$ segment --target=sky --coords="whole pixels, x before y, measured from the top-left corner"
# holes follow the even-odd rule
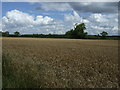
[[[85,23],[86,27],[86,30],[84,31],[88,32],[89,35],[95,35],[99,34],[103,31],[109,32],[107,33],[110,35],[118,35],[118,3],[116,2],[2,2],[2,31],[8,31],[11,33],[15,33],[13,32],[18,31],[22,34],[50,34],[48,33],[55,34],[65,34],[65,32],[69,31],[69,30],[74,28],[75,23]]]
[[[58,1],[63,2],[119,2],[119,0],[2,0],[2,2],[60,2]]]

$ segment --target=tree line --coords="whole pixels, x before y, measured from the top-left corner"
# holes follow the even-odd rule
[[[24,35],[20,34],[21,33],[17,31],[15,32],[13,33],[15,34],[9,34],[9,32],[8,31],[4,32],[1,32],[3,37],[32,37],[47,38],[66,38],[81,39],[106,39],[108,36],[107,37],[108,33],[104,31],[97,35],[88,35],[88,34],[86,31],[85,33],[86,27],[84,23],[78,24],[76,23],[74,27],[75,28],[68,31],[64,34],[63,35],[55,34],[46,34],[48,35],[44,34],[22,34]]]

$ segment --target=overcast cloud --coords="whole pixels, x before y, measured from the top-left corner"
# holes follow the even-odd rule
[[[60,3],[56,2],[58,3],[54,2],[55,3],[51,2],[49,3],[41,3],[41,5],[35,9],[40,10],[46,10],[44,11],[51,10],[56,10],[61,11],[70,10],[74,10],[80,12],[80,13],[85,12],[90,13],[88,12],[93,13],[118,13],[118,3],[116,2],[103,2],[105,3],[101,2],[97,3],[99,2],[76,2],[78,3],[74,2],[65,3],[59,2]]]
[[[95,2],[90,3],[92,2],[80,3],[82,2],[78,3],[74,3],[76,2],[72,3],[69,3],[70,5],[75,11],[84,12],[98,13],[117,13],[118,11],[118,3],[116,2],[112,3],[114,2],[104,2],[106,3],[99,2],[101,3]]]

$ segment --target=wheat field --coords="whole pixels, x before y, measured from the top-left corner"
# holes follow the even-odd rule
[[[2,38],[2,45],[3,69],[3,88],[118,88],[118,40],[95,40],[73,39],[66,39],[34,38],[4,38],[6,37]]]

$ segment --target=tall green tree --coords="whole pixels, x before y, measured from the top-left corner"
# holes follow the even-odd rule
[[[69,32],[68,30],[65,35],[69,38],[73,38],[73,34],[74,30],[72,28]]]
[[[14,33],[15,36],[20,36],[20,32],[17,31],[15,32]]]
[[[104,32],[100,33],[103,39],[105,39],[108,34],[107,32],[103,31]]]
[[[66,34],[68,37],[75,38],[85,38],[87,34],[88,33],[84,31],[86,28],[85,24],[83,23],[79,24],[75,24],[74,31],[72,28],[70,31],[66,32]]]

